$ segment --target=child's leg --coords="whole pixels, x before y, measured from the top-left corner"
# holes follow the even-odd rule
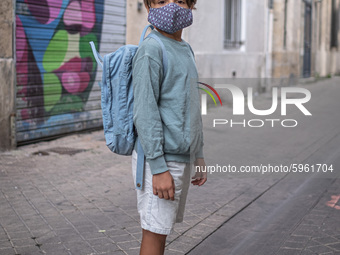
[[[158,234],[143,229],[143,234],[140,252],[140,255],[162,255],[164,254],[166,238],[168,236],[164,235]]]
[[[146,161],[145,166],[143,190],[137,190],[137,207],[140,215],[141,225],[143,231],[143,235],[140,255],[164,254],[165,244],[166,238],[171,232],[175,223],[183,221],[183,216],[186,197],[190,182],[190,172],[191,168],[189,163],[171,162],[167,162],[168,169],[174,180],[175,188],[175,201],[169,200],[161,199],[153,194],[152,180],[152,176],[149,164]],[[132,172],[135,185],[137,157],[136,151],[133,151],[132,158]]]

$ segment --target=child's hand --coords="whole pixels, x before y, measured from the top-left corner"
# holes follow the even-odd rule
[[[169,200],[169,199],[174,200],[175,188],[175,186],[173,178],[169,171],[167,171],[162,173],[153,175],[152,181],[153,183],[153,194],[158,196],[159,198]]]
[[[194,176],[192,177],[193,181],[191,182],[193,185],[197,185],[200,186],[204,184],[207,180],[207,177],[206,166],[205,162],[203,158],[198,158],[194,163],[195,170],[196,169],[201,169],[199,170],[197,170]],[[199,168],[196,168],[196,166],[199,166]],[[200,170],[205,170],[204,172]]]

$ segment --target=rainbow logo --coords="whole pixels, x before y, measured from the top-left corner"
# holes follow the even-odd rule
[[[206,94],[202,94],[201,97],[201,114],[203,115],[207,115],[207,96]],[[222,106],[222,101],[220,96],[214,88],[207,84],[202,82],[197,82],[197,83],[207,87],[209,89],[213,92],[214,92],[220,102],[221,106]],[[216,101],[214,97],[209,90],[199,87],[197,87],[205,92],[211,97],[215,104],[216,107],[217,105]]]
[[[205,86],[210,89],[210,90],[214,92],[214,93],[218,98],[221,105],[222,107],[222,102],[220,97],[216,90],[211,86],[207,84],[201,82],[197,82],[197,83]],[[216,100],[215,99],[211,92],[206,89],[199,87],[198,88],[206,92],[213,100],[216,106],[217,106]]]
[[[202,115],[206,115],[207,113],[207,103],[206,94],[202,94],[201,97],[201,113]],[[208,88],[216,95],[219,101],[221,106],[222,106],[222,101],[219,95],[215,89],[211,86],[207,84],[201,82],[197,82],[197,83],[207,87]],[[216,107],[217,105],[217,103],[212,93],[208,90],[204,88],[198,87],[196,87],[202,90],[208,94],[213,100],[215,104]]]

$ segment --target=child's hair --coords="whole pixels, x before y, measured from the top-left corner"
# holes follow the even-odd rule
[[[189,7],[194,7],[197,1],[198,0],[186,0],[187,3]],[[155,0],[144,0],[144,4],[150,8],[151,7],[151,3]]]

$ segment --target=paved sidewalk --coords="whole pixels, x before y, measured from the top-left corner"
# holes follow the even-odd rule
[[[136,196],[132,181],[130,158],[116,155],[109,151],[104,144],[102,130],[89,134],[75,135],[52,141],[22,147],[15,151],[0,154],[0,255],[23,254],[80,254],[127,254],[131,255],[138,254],[141,240],[141,232],[136,205]],[[176,225],[175,232],[168,237],[167,254],[184,254],[201,241],[225,221],[227,215],[232,215],[252,201],[255,197],[273,184],[275,180],[245,179],[236,182],[231,179],[216,179],[212,178],[205,187],[190,187],[184,222]],[[228,214],[220,215],[221,209]],[[77,153],[69,155],[60,153]]]

